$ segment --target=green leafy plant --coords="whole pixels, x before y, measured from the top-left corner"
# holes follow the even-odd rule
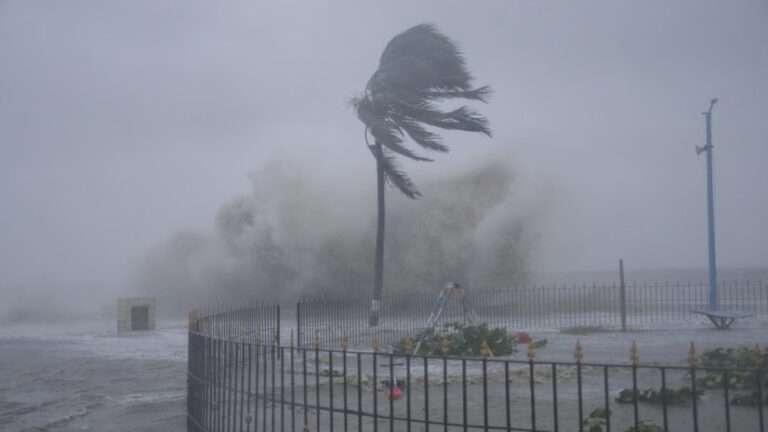
[[[767,368],[766,359],[768,359],[768,347],[764,348],[758,352],[762,358],[757,362],[756,353],[755,348],[746,346],[735,348],[718,348],[703,352],[700,356],[700,364],[702,367],[723,368]]]
[[[582,428],[583,432],[603,432],[607,422],[606,420],[610,415],[610,410],[603,408],[596,408],[582,422]],[[625,432],[664,432],[662,427],[649,420],[645,420],[640,422],[637,429],[634,426],[627,429]]]
[[[758,390],[748,394],[738,394],[731,399],[731,404],[738,406],[752,406],[759,405],[760,401],[759,394]],[[764,394],[763,396],[762,405],[768,405],[768,398],[767,400]]]
[[[610,411],[604,408],[600,407],[592,411],[589,416],[584,419],[582,423],[582,430],[585,432],[603,432],[603,428],[606,424],[606,418],[610,415]]]
[[[761,380],[763,389],[768,387],[768,370],[764,370],[768,367],[768,348],[763,348],[742,346],[735,348],[718,348],[703,352],[700,357],[700,363],[703,368],[716,368],[704,371],[704,376],[697,378],[697,387],[704,389],[721,389],[727,384],[729,389],[736,392],[730,402],[736,405],[759,405],[758,390]],[[730,368],[753,369],[751,370],[730,370],[726,372],[719,368]],[[763,368],[761,374],[756,371]],[[763,404],[768,404],[764,399]]]
[[[664,432],[663,428],[652,421],[648,420],[644,420],[639,423],[637,430],[634,426],[627,429],[626,428],[626,432]]]
[[[482,356],[482,341],[487,341],[489,348],[495,357],[512,354],[517,350],[515,334],[510,332],[503,328],[488,329],[488,324],[470,325],[454,322],[450,322],[433,329],[429,329],[425,335],[419,350],[419,354],[442,355],[443,339],[448,342],[448,355],[463,356]],[[404,337],[400,341],[401,346],[406,345],[406,341]]]
[[[662,404],[662,395],[666,396],[666,402],[671,404],[691,401],[693,393],[691,388],[687,387],[679,388],[666,388],[664,392],[658,389],[649,388],[644,390],[638,389],[637,394],[637,401]],[[634,394],[632,389],[626,388],[621,390],[615,401],[619,403],[632,403],[634,400]],[[701,395],[703,394],[703,390],[697,388],[696,395],[696,400],[700,399]]]

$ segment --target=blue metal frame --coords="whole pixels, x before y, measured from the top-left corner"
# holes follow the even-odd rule
[[[452,282],[445,285],[439,294],[436,302],[432,309],[426,325],[419,335],[413,354],[417,354],[421,346],[428,331],[434,328],[445,307],[453,296],[455,295],[459,298],[462,305],[466,321],[473,325],[477,317],[467,298],[466,293],[461,285]]]
[[[717,100],[716,98],[711,100],[710,106],[707,112],[704,113],[706,121],[706,132],[707,144],[705,148],[707,155],[707,186],[708,208],[708,244],[709,278],[709,311],[718,311],[717,281],[716,264],[715,239],[713,189],[713,168],[712,153],[713,147],[712,143],[711,122],[712,109]]]

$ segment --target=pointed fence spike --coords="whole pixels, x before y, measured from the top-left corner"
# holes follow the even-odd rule
[[[764,365],[764,357],[763,352],[760,347],[757,343],[754,346],[753,351],[754,367],[757,368],[762,368]]]
[[[696,366],[698,362],[698,355],[693,341],[690,342],[688,353],[688,364],[692,367]]]
[[[414,347],[412,338],[410,336],[406,336],[404,340],[403,347],[404,349],[407,354],[412,354]]]
[[[449,352],[450,348],[450,345],[448,340],[446,336],[442,339],[441,346],[441,350],[443,354],[443,356],[447,356]]]
[[[574,357],[579,364],[582,360],[584,356],[582,347],[580,343],[580,339],[577,338],[576,346],[575,348]]]
[[[481,354],[482,354],[484,358],[490,357],[492,353],[488,344],[487,339],[484,338],[481,344]]]
[[[342,349],[346,351],[348,349],[349,343],[349,339],[346,331],[344,331],[342,332],[341,341],[341,345]]]
[[[633,364],[637,364],[639,361],[639,351],[635,340],[633,340],[632,345],[630,349],[630,354],[629,358],[630,360]]]
[[[532,341],[527,344],[527,357],[532,360],[536,355],[536,350],[533,341]]]

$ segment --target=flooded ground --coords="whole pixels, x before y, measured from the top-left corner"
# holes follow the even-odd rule
[[[111,322],[85,323],[67,326],[5,327],[0,331],[0,431],[165,431],[186,430],[185,418],[187,337],[185,322],[161,322],[158,330],[122,336],[116,333]],[[579,334],[567,334],[558,330],[529,330],[533,338],[548,338],[548,345],[537,352],[536,360],[571,362],[577,338],[583,347],[585,362],[627,364],[632,340],[636,341],[642,363],[685,365],[690,341],[701,351],[721,346],[768,345],[768,323],[741,320],[729,331],[720,331],[704,320],[698,322],[657,325],[631,329],[626,332],[593,328],[568,329]],[[462,421],[462,362],[449,362],[447,383],[443,385],[441,360],[428,363],[430,419],[443,419],[443,391],[449,395],[449,422]],[[527,365],[512,365],[510,417],[523,428],[531,425],[529,380]],[[537,366],[535,373],[537,427],[551,428],[554,420],[550,366]],[[573,368],[558,367],[558,411],[563,422],[578,417],[576,380]],[[506,416],[503,365],[493,365],[488,368],[489,421],[503,426]],[[469,421],[483,425],[483,387],[478,379],[483,375],[479,362],[469,362],[466,367]],[[355,404],[359,386],[365,409],[372,410],[373,378],[368,358],[363,357],[362,386],[358,385],[354,358],[349,358],[347,391],[349,405]],[[411,397],[392,403],[393,411],[405,417],[409,403],[415,416],[423,417],[425,393],[423,363],[411,368],[412,380]],[[584,414],[604,404],[604,371],[600,368],[583,368]],[[709,391],[701,400],[701,418],[711,426],[724,419],[722,394]],[[736,430],[750,430],[757,418],[756,408],[734,408],[730,414]],[[610,372],[609,394],[611,401],[621,388],[631,385],[631,373],[613,368]],[[690,421],[690,403],[670,407],[670,422],[684,428]],[[631,406],[613,404],[615,426],[630,424],[634,418]],[[639,371],[639,387],[658,387],[661,379],[657,370]],[[660,420],[662,410],[657,406],[641,404],[641,419]],[[344,390],[341,378],[336,377],[333,385],[335,407],[342,407]],[[320,401],[328,402],[330,380],[324,376],[320,380]],[[379,387],[376,410],[388,414],[389,403]],[[311,374],[307,392],[310,404],[317,393]],[[288,378],[284,385],[275,389],[287,398],[291,394]],[[407,373],[401,361],[396,361],[395,373],[401,379]],[[670,386],[683,382],[683,374],[670,373]],[[378,377],[388,377],[389,367],[384,362],[377,372]],[[297,374],[295,398],[301,399],[303,386]],[[311,354],[306,364],[310,373],[318,368]],[[344,416],[338,413],[334,419],[335,427],[343,428]],[[296,324],[289,321],[283,323],[284,335]],[[327,431],[330,418],[322,412],[321,421]],[[343,365],[340,356],[334,356],[334,370]],[[328,369],[328,359],[320,358],[319,369]],[[372,419],[363,418],[364,427],[372,429]],[[287,427],[290,423],[290,411],[283,410]],[[525,348],[521,350],[514,358],[525,360]],[[303,368],[303,359],[296,358],[295,369]],[[297,412],[297,424],[303,424],[303,412]],[[348,425],[356,424],[356,418],[347,416]],[[309,422],[316,420],[316,412],[309,412]],[[389,422],[381,421],[379,426],[386,429]],[[282,413],[275,407],[277,419]]]
[[[159,322],[159,330],[118,336],[111,321],[65,325],[16,326],[0,328],[0,431],[172,431],[185,429],[186,327],[183,322]]]

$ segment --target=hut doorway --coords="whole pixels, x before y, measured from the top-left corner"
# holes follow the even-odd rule
[[[145,305],[146,306],[133,306],[131,309],[131,330],[134,331],[149,330],[149,307]]]

